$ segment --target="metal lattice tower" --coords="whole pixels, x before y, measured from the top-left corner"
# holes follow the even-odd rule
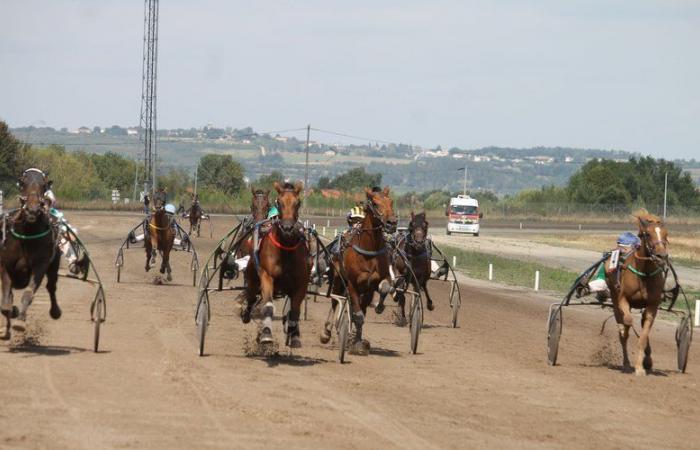
[[[156,134],[157,126],[157,70],[158,48],[158,0],[145,0],[144,7],[144,27],[141,106],[140,121],[140,136],[144,146],[144,192],[155,191],[156,185],[156,167],[157,153],[156,144],[157,138]]]

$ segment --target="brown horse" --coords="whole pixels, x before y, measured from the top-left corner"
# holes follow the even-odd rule
[[[149,271],[152,265],[154,265],[157,251],[160,251],[162,258],[160,270],[161,275],[167,272],[167,280],[172,281],[171,269],[169,261],[170,253],[174,244],[175,232],[172,226],[172,218],[165,212],[166,194],[164,190],[160,189],[154,195],[153,201],[154,211],[149,220],[144,241],[146,252],[146,263],[145,270]]]
[[[256,297],[260,294],[263,307],[263,319],[259,339],[260,344],[271,344],[273,340],[272,333],[273,295],[288,296],[291,301],[291,308],[286,318],[287,330],[287,345],[293,348],[301,347],[299,324],[301,305],[305,297],[310,271],[307,263],[309,251],[303,229],[299,222],[300,195],[303,185],[299,182],[293,185],[289,183],[280,184],[275,182],[274,187],[278,194],[276,205],[280,217],[274,221],[268,233],[262,236],[254,263],[248,264],[246,271],[247,284],[245,294],[246,304],[242,311],[243,323],[249,322]]]
[[[4,244],[0,249],[0,272],[2,287],[2,300],[0,308],[6,319],[6,326],[2,338],[6,339],[10,338],[10,319],[16,317],[12,324],[14,330],[22,332],[26,329],[26,313],[33,300],[35,293],[46,274],[47,279],[46,288],[51,300],[50,315],[53,319],[61,318],[61,310],[57,303],[56,291],[60,261],[60,254],[57,250],[56,233],[48,213],[44,195],[49,188],[51,183],[42,171],[32,168],[24,172],[19,181],[21,208],[8,218],[3,228],[6,234],[3,238]],[[13,304],[12,289],[26,289],[22,296],[22,303],[19,311]]]
[[[347,295],[343,291],[343,284],[333,278],[340,276],[346,281],[348,292],[352,307],[352,320],[355,332],[349,352],[360,355],[368,355],[370,346],[369,342],[361,338],[366,311],[376,290],[383,299],[391,290],[389,266],[389,253],[384,237],[384,232],[395,233],[397,221],[393,209],[393,202],[389,195],[390,189],[386,187],[382,190],[378,188],[365,189],[367,200],[364,204],[365,215],[359,227],[354,227],[343,235],[339,244],[339,252],[333,257],[332,270],[329,279],[335,295]],[[332,323],[326,322],[320,337],[321,343],[326,343],[330,340]],[[337,302],[333,301],[333,308],[337,307]]]
[[[629,330],[633,323],[631,308],[642,308],[642,328],[638,342],[638,351],[634,371],[638,375],[646,375],[646,371],[652,369],[651,347],[649,341],[650,332],[659,307],[663,299],[663,291],[668,263],[668,233],[664,223],[660,218],[643,210],[634,215],[638,223],[641,245],[621,263],[619,275],[617,271],[606,273],[606,281],[610,290],[623,353],[623,369],[630,370],[630,363],[627,350],[627,340],[629,336]]]
[[[416,214],[411,210],[411,220],[406,234],[398,239],[396,245],[397,249],[405,255],[415,278],[411,274],[403,258],[395,254],[393,258],[393,267],[399,283],[405,283],[410,282],[416,292],[424,291],[427,299],[427,308],[432,311],[434,306],[427,288],[427,284],[431,274],[431,261],[428,237],[428,223],[424,212]],[[405,310],[405,295],[398,289],[395,295],[400,307],[402,321],[406,321]],[[376,309],[380,314],[383,309],[383,302],[380,302]]]
[[[192,200],[190,208],[188,213],[190,226],[188,235],[189,234],[191,237],[193,229],[197,231],[197,237],[200,237],[201,221],[203,213],[199,201],[198,197],[195,195]]]

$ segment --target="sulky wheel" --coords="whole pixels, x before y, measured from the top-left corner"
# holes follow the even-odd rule
[[[420,332],[423,324],[423,313],[420,295],[416,294],[412,294],[412,299],[410,323],[411,345],[411,352],[415,355],[417,352],[418,344]]]
[[[682,373],[685,373],[687,364],[689,350],[692,338],[692,324],[689,316],[685,315],[679,324],[676,331],[677,353],[678,370]]]
[[[206,292],[200,299],[197,315],[197,323],[199,343],[199,356],[204,356],[204,352],[205,338],[208,325],[209,315],[208,301],[206,299]]]
[[[547,327],[548,331],[547,340],[547,345],[548,363],[553,366],[556,365],[558,350],[562,329],[562,312],[561,305],[555,304],[550,307]]]
[[[101,323],[103,322],[104,308],[104,295],[100,286],[95,301],[95,305],[93,313],[94,329],[94,342],[93,350],[96,354],[99,349],[100,331]]]
[[[452,327],[457,328],[458,321],[458,317],[461,304],[461,299],[458,290],[456,282],[453,282],[452,285],[450,297],[450,305],[452,312]]]
[[[348,341],[350,324],[350,320],[348,316],[348,306],[346,302],[342,302],[339,319],[337,327],[338,349],[338,359],[341,364],[345,362],[345,355],[347,347]]]

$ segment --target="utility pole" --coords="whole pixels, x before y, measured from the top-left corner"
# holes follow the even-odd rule
[[[158,15],[159,9],[158,0],[144,0],[144,26],[141,105],[140,124],[141,139],[144,145],[144,192],[155,192],[157,180],[156,173],[157,152],[156,147],[157,135],[157,116],[156,112],[157,100],[157,69],[158,47]]]
[[[459,171],[464,171],[463,190],[463,195],[467,196],[466,195],[467,187],[467,166],[465,162],[465,166],[462,168],[456,169]]]
[[[305,152],[305,169],[304,190],[303,205],[303,209],[306,210],[307,206],[307,199],[306,201],[308,189],[309,167],[309,153],[310,131],[310,125],[311,124],[307,125],[307,130]]]
[[[196,197],[197,191],[198,173],[198,161],[195,167],[194,178],[194,194]]]
[[[665,221],[667,214],[667,197],[668,177],[668,171],[665,172],[664,193],[663,213],[663,217]]]
[[[138,181],[139,165],[137,161],[135,165],[136,169],[135,172],[134,185],[133,192],[133,196],[132,198],[135,203],[138,202],[137,197],[137,187]]]

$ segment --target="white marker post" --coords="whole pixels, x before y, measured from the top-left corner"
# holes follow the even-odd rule
[[[453,256],[452,263],[453,268],[455,268],[457,264],[456,265],[457,258],[456,260],[456,256]]]
[[[327,219],[327,225],[325,226],[330,227],[330,221],[331,220]]]
[[[695,327],[700,327],[700,299],[696,299],[695,304]]]
[[[489,263],[488,268],[488,277],[489,281],[492,281],[493,279],[493,264],[491,263]]]
[[[538,269],[535,273],[535,283],[534,290],[537,291],[539,290],[540,280],[540,272]]]
[[[519,227],[522,231],[523,228],[523,226],[522,222],[520,222]]]
[[[322,235],[325,236],[326,232],[326,227],[324,227],[326,226],[322,227]]]

